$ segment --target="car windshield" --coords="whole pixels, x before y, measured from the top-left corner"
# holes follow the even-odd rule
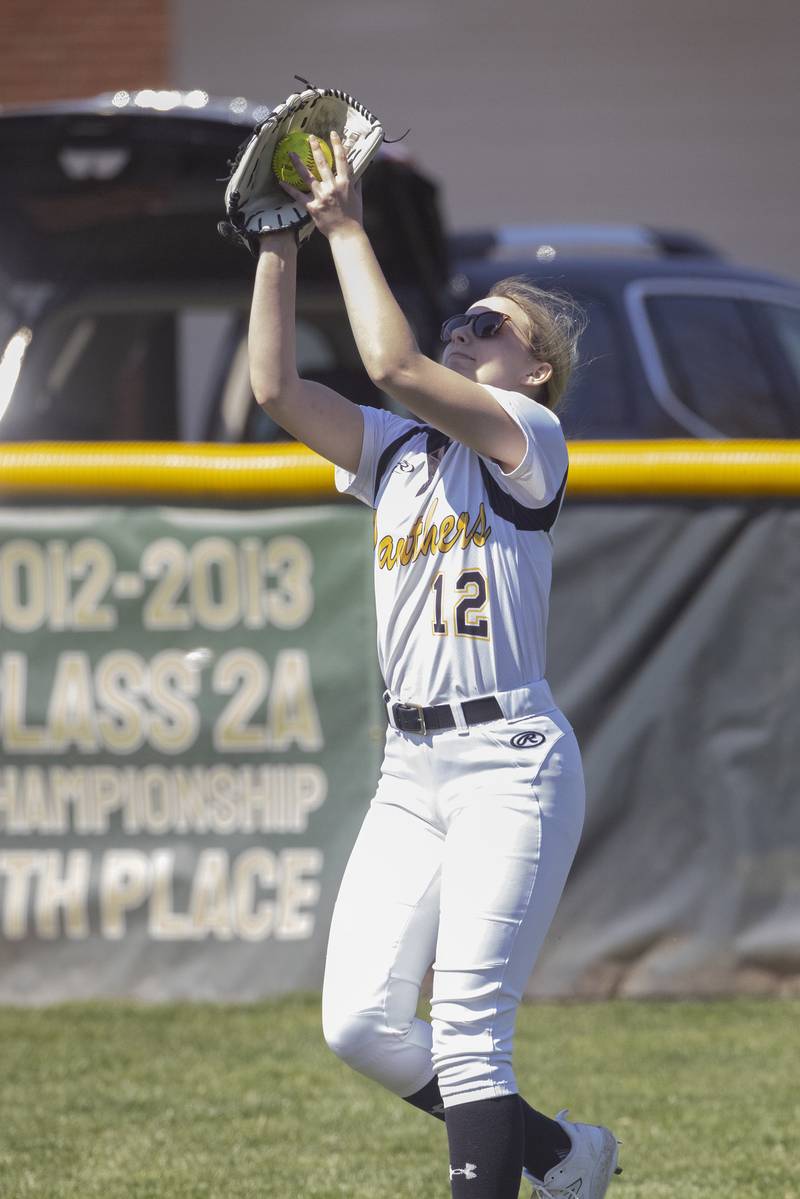
[[[175,380],[180,351],[179,310],[162,298],[122,296],[113,291],[40,306],[38,316],[32,314],[5,339],[1,434],[2,440],[150,438],[176,436],[178,427]]]
[[[162,440],[278,440],[286,435],[255,410],[249,382],[246,339],[249,293],[236,287],[226,291],[212,285],[179,289],[103,288],[74,298],[43,294],[35,304],[30,297],[0,313],[0,440]],[[336,387],[360,402],[378,403],[377,395],[366,395],[351,335],[342,307],[313,294],[297,321],[297,359],[300,372]]]

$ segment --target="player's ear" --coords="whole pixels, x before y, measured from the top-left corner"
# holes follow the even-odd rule
[[[553,369],[550,363],[536,361],[533,365],[531,369],[525,377],[525,383],[529,386],[539,386],[549,381],[553,374]]]

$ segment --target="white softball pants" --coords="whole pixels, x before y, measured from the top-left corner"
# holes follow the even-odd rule
[[[333,916],[326,964],[323,998],[323,1029],[329,1047],[353,1068],[401,1096],[410,1097],[437,1076],[445,1107],[517,1092],[511,1057],[516,1010],[556,909],[578,844],[584,815],[584,784],[579,751],[572,728],[558,709],[542,714],[471,727],[467,734],[453,730],[418,736],[389,727],[379,784],[346,868]],[[421,982],[432,964],[431,1023],[415,1017]]]

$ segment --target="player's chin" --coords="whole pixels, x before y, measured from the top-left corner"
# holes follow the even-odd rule
[[[444,361],[443,365],[452,370],[466,377],[472,378],[474,374],[474,369],[475,365],[471,360],[457,355]]]

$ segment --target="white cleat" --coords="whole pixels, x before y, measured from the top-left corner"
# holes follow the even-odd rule
[[[554,1117],[567,1134],[572,1144],[572,1148],[568,1155],[548,1172],[543,1180],[537,1180],[525,1172],[525,1177],[534,1184],[531,1199],[603,1199],[614,1173],[621,1173],[617,1166],[618,1143],[612,1132],[606,1127],[579,1123],[572,1123],[565,1119],[568,1109],[564,1109]]]

